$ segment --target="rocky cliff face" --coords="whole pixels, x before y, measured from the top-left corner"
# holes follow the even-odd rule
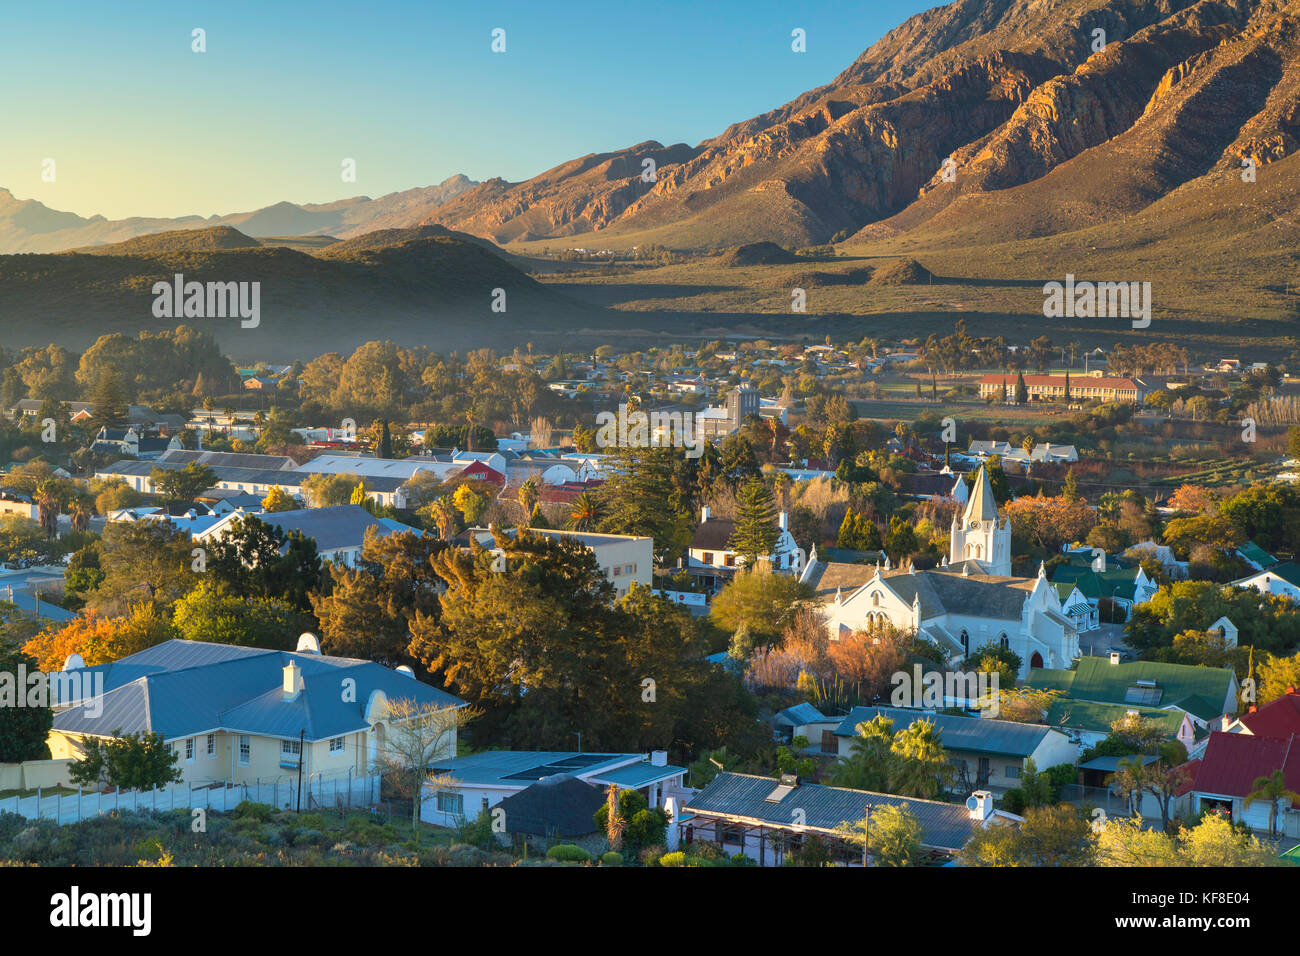
[[[577,160],[520,184],[489,182],[436,209],[428,221],[500,241],[571,236],[598,229],[622,236],[653,230],[686,247],[763,240],[800,244],[857,234],[866,239],[920,228],[947,230],[993,208],[1007,237],[1040,235],[1077,225],[1081,216],[1133,212],[1214,169],[1275,162],[1295,151],[1300,114],[1297,0],[1160,0],[961,0],[912,18],[882,38],[832,82],[770,112],[736,124],[694,149],[649,144]],[[643,159],[655,159],[656,181],[640,181]]]

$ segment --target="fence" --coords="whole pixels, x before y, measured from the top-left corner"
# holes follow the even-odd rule
[[[232,810],[242,801],[264,803],[282,809],[293,809],[299,805],[299,783],[296,776],[287,775],[265,782],[196,787],[192,784],[174,784],[153,790],[87,792],[80,788],[76,794],[55,793],[46,796],[40,788],[35,795],[12,797],[0,800],[0,812],[14,813],[32,820],[46,819],[65,824],[120,810],[147,810],[160,811],[200,807],[221,812]],[[315,772],[301,781],[301,809],[362,807],[376,805],[380,800],[380,777],[376,775],[336,775],[329,778]]]

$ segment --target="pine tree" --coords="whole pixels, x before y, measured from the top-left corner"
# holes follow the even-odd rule
[[[393,446],[389,423],[387,419],[382,419],[381,424],[379,443],[378,457],[384,459],[391,459],[393,456]]]
[[[733,533],[727,545],[752,568],[760,557],[767,557],[773,553],[778,537],[778,530],[776,526],[776,504],[771,491],[764,482],[758,479],[752,479],[743,485],[737,497],[737,512]]]
[[[127,417],[126,398],[120,374],[115,366],[109,365],[100,371],[90,397],[92,420],[96,426],[112,427],[124,421]]]
[[[1027,387],[1022,373],[1018,372],[1015,387],[1015,404],[1020,405],[1027,403],[1028,399]]]
[[[1075,477],[1074,469],[1072,467],[1068,470],[1063,489],[1064,497],[1070,501],[1076,501],[1080,500],[1080,495],[1078,489],[1077,481]]]
[[[1064,391],[1064,400],[1069,403],[1072,399],[1071,392],[1069,371],[1067,370],[1065,374]]]

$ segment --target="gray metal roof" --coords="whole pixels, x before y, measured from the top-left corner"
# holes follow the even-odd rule
[[[791,727],[826,721],[830,718],[820,712],[814,705],[806,702],[786,708],[773,716],[773,723]]]
[[[291,510],[257,515],[260,520],[279,529],[287,535],[296,530],[316,542],[319,551],[330,551],[347,547],[361,547],[367,530],[373,526],[381,536],[404,531],[415,531],[418,535],[421,531],[391,519],[374,517],[361,506],[349,504],[329,507]]]
[[[968,717],[907,709],[880,707],[854,707],[835,731],[837,736],[854,737],[858,723],[868,722],[880,713],[894,720],[894,732],[903,730],[916,720],[929,720],[934,724],[945,750],[1002,756],[1029,757],[1052,730],[1046,726],[975,717]]]
[[[781,783],[774,778],[722,772],[699,793],[687,799],[684,812],[765,823],[793,830],[797,821],[796,811],[803,811],[802,825],[811,829],[833,830],[842,823],[859,823],[871,810],[885,806],[904,807],[922,826],[922,845],[930,848],[956,850],[964,846],[977,824],[963,806],[948,803],[812,784],[802,783],[774,802],[767,799]]]
[[[372,692],[380,689],[391,699],[413,699],[421,704],[459,706],[465,702],[443,691],[370,661],[179,640],[172,640],[110,664],[86,668],[89,673],[103,675],[102,713],[92,717],[82,705],[55,715],[54,729],[71,733],[109,735],[119,726],[125,733],[153,731],[171,740],[217,729],[275,737],[295,737],[304,729],[308,740],[320,740],[368,728],[363,714]],[[283,668],[293,661],[302,669],[303,691],[290,701],[282,696]],[[343,679],[355,679],[355,700],[344,702]]]

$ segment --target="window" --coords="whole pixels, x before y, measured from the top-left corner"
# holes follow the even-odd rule
[[[207,734],[207,755],[210,759],[215,757],[216,753],[216,738],[215,734]]]
[[[463,796],[459,793],[443,791],[439,791],[437,795],[437,810],[440,812],[461,815],[463,812]]]
[[[185,758],[187,762],[193,760],[195,753],[194,738],[187,738],[185,742]]]
[[[732,826],[722,828],[720,842],[724,844],[730,844],[744,846],[746,834],[744,827]]]
[[[481,798],[481,811],[485,813],[489,810],[489,798],[485,796]]]
[[[250,754],[251,748],[250,743],[250,739],[248,735],[240,735],[239,740],[239,749],[238,762],[240,766],[248,766],[250,761]]]
[[[622,572],[622,566],[613,566],[612,573],[614,577],[620,576]]]
[[[1015,765],[1009,765],[1006,769],[1006,777],[1017,779],[1020,777],[1020,767]]]
[[[281,751],[282,755],[300,755],[301,751],[301,745],[299,740],[281,740]]]
[[[711,565],[713,562],[713,553],[709,552],[704,552],[702,558],[702,563]]]
[[[736,559],[735,555],[727,555],[725,562],[726,567],[734,567],[736,563]]]
[[[345,748],[345,737],[337,737],[329,741],[329,752],[332,753],[343,752]]]

